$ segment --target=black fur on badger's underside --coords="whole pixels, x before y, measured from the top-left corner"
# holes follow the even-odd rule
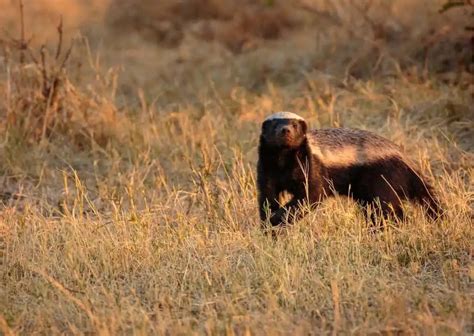
[[[406,200],[417,202],[425,207],[428,215],[434,219],[439,216],[441,211],[437,200],[435,199],[432,188],[429,184],[421,179],[418,173],[407,164],[403,159],[397,157],[393,157],[361,165],[356,165],[348,167],[333,167],[327,168],[327,176],[331,183],[332,188],[340,195],[346,195],[352,198],[364,207],[371,206],[380,206],[382,213],[386,215],[391,213],[400,218],[403,217],[402,201]]]

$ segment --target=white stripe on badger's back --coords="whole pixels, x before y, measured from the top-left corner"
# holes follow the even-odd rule
[[[295,113],[282,111],[283,112],[278,112],[271,115],[267,117],[264,121],[279,119],[290,119],[303,120],[305,119]]]
[[[381,160],[393,157],[404,158],[397,145],[386,139],[374,133],[357,129],[341,128],[333,128],[331,129],[319,129],[310,131],[307,135],[312,154],[318,157],[325,166],[330,167],[345,167],[355,165],[362,165]]]

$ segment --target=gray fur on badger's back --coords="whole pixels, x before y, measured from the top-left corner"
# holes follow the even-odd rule
[[[322,164],[328,167],[339,167],[361,165],[369,164],[381,160],[392,158],[397,158],[403,161],[406,161],[399,147],[392,142],[374,133],[365,130],[346,128],[328,128],[326,129],[315,129],[308,132],[307,137],[312,154],[317,157]]]

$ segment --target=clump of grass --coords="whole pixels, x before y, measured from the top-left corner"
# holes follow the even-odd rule
[[[111,138],[119,132],[113,134],[123,123],[114,104],[116,85],[116,74],[110,71],[107,77],[103,76],[98,68],[94,69],[97,84],[95,88],[90,87],[85,90],[74,83],[72,76],[68,75],[68,62],[73,49],[73,40],[65,50],[63,35],[63,23],[61,18],[57,30],[57,41],[54,47],[43,45],[37,50],[30,46],[31,38],[26,38],[25,33],[23,10],[23,3],[20,1],[20,10],[21,34],[19,39],[10,38],[3,41],[4,61],[4,71],[3,76],[5,83],[2,87],[2,94],[6,97],[1,111],[4,116],[2,127],[5,133],[25,143],[36,143],[43,142],[49,138],[64,135],[79,147],[90,146],[91,141],[103,146]],[[87,44],[82,41],[83,45],[88,48]],[[77,41],[76,46],[81,42]]]

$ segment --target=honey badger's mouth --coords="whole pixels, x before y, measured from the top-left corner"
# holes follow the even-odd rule
[[[281,135],[277,137],[276,142],[279,145],[283,147],[296,147],[300,145],[300,143],[297,138],[293,135]]]
[[[293,136],[291,135],[281,135],[279,138],[281,142],[290,143],[288,142],[293,142],[295,140]]]

